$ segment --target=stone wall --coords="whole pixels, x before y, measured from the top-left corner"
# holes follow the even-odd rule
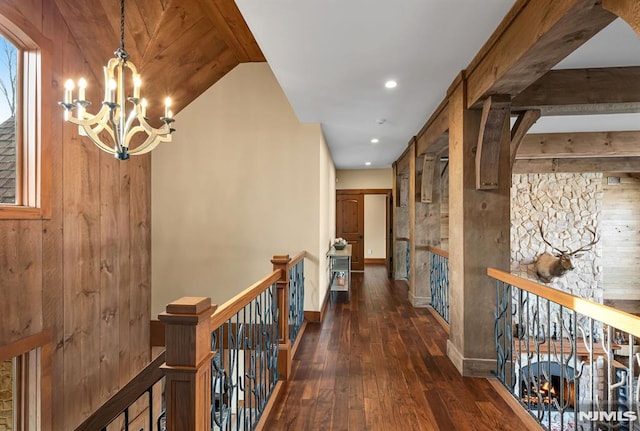
[[[11,431],[13,428],[13,365],[11,360],[8,361],[0,362],[0,431]]]
[[[603,198],[601,173],[583,173],[579,174],[553,173],[551,174],[515,174],[512,179],[511,198],[511,272],[522,277],[537,280],[533,266],[536,256],[546,251],[551,253],[551,248],[542,240],[537,223],[542,223],[545,238],[557,248],[574,250],[590,242],[593,235],[585,228],[598,229]],[[601,244],[597,243],[592,250],[572,258],[574,269],[563,276],[552,281],[549,286],[602,303],[603,299],[601,257],[602,258]]]

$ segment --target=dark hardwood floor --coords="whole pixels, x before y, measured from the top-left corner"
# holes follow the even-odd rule
[[[383,266],[368,266],[363,273],[354,273],[350,303],[331,301],[323,324],[308,324],[293,363],[292,379],[285,384],[281,398],[272,411],[265,429],[271,431],[365,430],[369,431],[466,430],[501,430],[518,431],[528,429],[485,379],[461,377],[446,355],[447,335],[427,310],[415,309],[408,303],[406,283],[387,280]]]

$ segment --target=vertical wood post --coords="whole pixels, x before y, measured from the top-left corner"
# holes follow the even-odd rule
[[[447,354],[462,375],[488,376],[495,367],[494,322],[495,286],[486,274],[487,267],[494,267],[508,271],[510,263],[510,135],[508,115],[502,124],[496,124],[495,138],[500,140],[499,147],[500,152],[499,163],[495,168],[498,172],[498,187],[491,190],[476,190],[475,155],[481,120],[481,111],[469,109],[466,103],[466,81],[463,77],[449,92],[449,153],[450,169],[449,184],[450,324],[450,338],[447,345]]]
[[[291,366],[292,362],[291,353],[292,353],[289,332],[289,270],[288,266],[291,259],[289,255],[274,255],[271,261],[273,265],[273,270],[281,270],[280,278],[277,282],[278,302],[279,313],[278,322],[279,333],[280,340],[278,360],[278,370],[281,380],[287,380],[291,374]]]
[[[166,311],[159,315],[159,320],[166,325],[166,361],[164,366],[166,377],[165,393],[168,431],[211,431],[211,361],[213,354],[211,350],[211,342],[210,317],[216,307],[211,305],[211,299],[206,297],[183,297],[167,305]]]
[[[409,294],[412,304],[416,304],[416,297],[420,296],[417,292],[416,273],[416,234],[416,183],[416,140],[414,136],[411,141],[410,148],[408,155],[409,159],[409,200],[408,204],[409,214],[409,262],[410,266],[408,274],[409,280]]]

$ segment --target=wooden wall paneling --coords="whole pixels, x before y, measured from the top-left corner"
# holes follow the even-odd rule
[[[118,265],[118,283],[117,287],[118,293],[119,335],[119,386],[126,384],[134,374],[131,358],[130,324],[132,315],[130,294],[131,286],[132,269],[131,264],[132,248],[130,222],[131,184],[131,163],[119,163],[119,183],[118,220],[118,244],[117,242],[119,260]]]
[[[100,340],[100,192],[99,184],[100,178],[99,153],[93,144],[70,134],[68,127],[65,137],[65,156],[63,161],[64,191],[64,232],[65,364],[65,399],[66,429],[72,429],[99,406],[101,400],[96,386],[99,382]]]
[[[127,16],[134,14],[139,14],[140,20],[137,18],[132,19],[132,25],[144,25],[147,34],[150,38],[158,28],[158,23],[166,7],[166,1],[162,0],[152,0],[150,1],[139,1],[128,3],[132,9],[135,5],[138,11],[128,12]],[[145,49],[139,49],[143,54],[146,49],[146,46]]]
[[[149,256],[150,158],[138,162],[136,177],[140,188],[132,191],[128,172],[131,162],[118,162],[100,151],[85,138],[79,140],[76,128],[62,122],[62,113],[57,106],[49,113],[50,119],[44,126],[42,138],[51,145],[51,215],[49,219],[28,221],[0,220],[0,311],[4,318],[0,330],[0,346],[45,328],[51,330],[53,343],[51,363],[44,364],[51,370],[53,393],[51,410],[53,431],[70,429],[103,402],[106,395],[131,377],[135,368],[149,357]],[[51,104],[61,97],[63,79],[84,76],[92,83],[88,91],[100,93],[101,83],[91,74],[91,67],[82,55],[55,2],[35,0],[10,0],[0,5],[0,13],[5,11],[21,25],[36,27],[53,43],[47,44],[50,56],[51,80],[43,82],[43,89],[51,88]],[[104,57],[100,53],[100,67],[112,54],[117,38],[112,41]],[[136,207],[130,212],[131,194],[137,198]],[[137,272],[132,284],[131,272],[134,266]],[[132,261],[130,256],[138,256],[137,261]]]
[[[266,61],[263,54],[255,40],[235,3],[233,2],[215,0],[202,3],[202,7],[213,24],[229,47],[233,49],[236,57],[239,62],[261,62]]]
[[[82,57],[88,62],[90,70],[99,72],[109,59],[113,57],[113,53],[119,45],[119,28],[120,8],[115,4],[107,9],[99,2],[78,2],[74,0],[55,0],[66,22],[74,24],[70,28],[74,39],[82,51]],[[103,75],[98,72],[99,77]]]
[[[133,372],[136,373],[147,365],[150,360],[149,342],[150,338],[151,280],[151,263],[150,259],[151,245],[150,229],[151,221],[150,207],[151,197],[151,154],[130,158],[131,193],[130,198],[130,234],[131,242],[135,247],[131,255],[131,281],[129,285],[130,291],[131,318],[130,345],[131,355],[130,359],[134,368]]]
[[[64,340],[63,355],[64,403],[63,407],[64,419],[63,429],[72,429],[95,410],[104,400],[99,388],[101,373],[101,256],[103,252],[101,233],[100,152],[90,140],[78,136],[77,127],[62,122],[58,115],[62,130],[62,183],[63,256]],[[68,37],[64,46],[64,64],[61,78],[85,76],[90,82],[98,82],[91,73],[73,37]],[[98,98],[102,90],[99,85],[92,85],[87,89],[89,97]]]
[[[42,281],[43,301],[43,326],[52,332],[51,378],[54,390],[51,402],[51,430],[64,429],[64,302],[63,277],[63,178],[62,174],[63,142],[63,124],[53,107],[50,124],[43,132],[43,139],[50,139],[52,180],[50,193],[51,211],[51,219],[43,221],[43,277]],[[51,43],[52,82],[42,84],[51,86],[51,96],[54,101],[63,91],[65,55],[71,36],[57,8],[53,2],[43,2],[42,18],[43,34],[58,43]]]
[[[170,28],[161,30],[162,40],[152,39],[143,60],[140,64],[139,69],[142,76],[162,76],[163,80],[149,80],[143,90],[145,95],[149,95],[150,118],[155,119],[163,112],[165,95],[172,97],[172,106],[174,114],[178,112],[217,81],[238,64],[233,51],[212,31],[206,18],[200,16],[191,27],[177,27],[182,24],[180,20],[166,21]],[[169,64],[154,60],[159,57],[173,59]],[[187,51],[184,46],[191,46]],[[190,69],[190,74],[184,71]],[[172,83],[171,87],[166,83]],[[193,14],[188,14],[194,18]]]
[[[41,332],[43,327],[41,314],[42,306],[42,235],[41,222],[37,220],[6,220],[0,226],[0,269],[0,289],[2,296],[0,303],[0,312],[2,316],[2,325],[0,325],[0,334],[2,345],[14,342],[21,338]]]
[[[118,226],[120,181],[119,170],[121,162],[111,155],[99,150],[100,166],[99,199],[100,203],[100,327],[99,338],[100,342],[99,385],[100,400],[106,400],[120,388],[119,375],[119,346],[120,314],[118,310],[119,300],[119,260],[118,247],[119,235]]]
[[[640,300],[640,292],[637,287],[637,281],[640,277],[640,174],[603,173],[603,195],[602,210],[600,218],[600,226],[602,242],[602,283],[605,299]],[[617,184],[608,184],[607,177],[618,177],[621,181]]]
[[[509,21],[504,21],[491,37],[490,42],[483,47],[468,67],[466,77],[468,81],[467,106],[471,107],[491,94],[518,94],[548,71],[556,64],[613,21],[617,16],[605,10],[596,2],[581,0],[568,0],[559,2],[555,0],[540,0],[538,1],[518,2],[509,14]]]

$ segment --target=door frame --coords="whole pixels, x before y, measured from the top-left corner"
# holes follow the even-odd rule
[[[392,228],[393,224],[392,215],[393,213],[392,208],[393,204],[392,195],[392,188],[387,189],[336,189],[336,203],[338,195],[386,195],[386,208],[385,215],[386,223],[385,246],[386,250],[385,257],[385,265],[388,273],[391,278],[392,258],[392,239],[393,235]]]

